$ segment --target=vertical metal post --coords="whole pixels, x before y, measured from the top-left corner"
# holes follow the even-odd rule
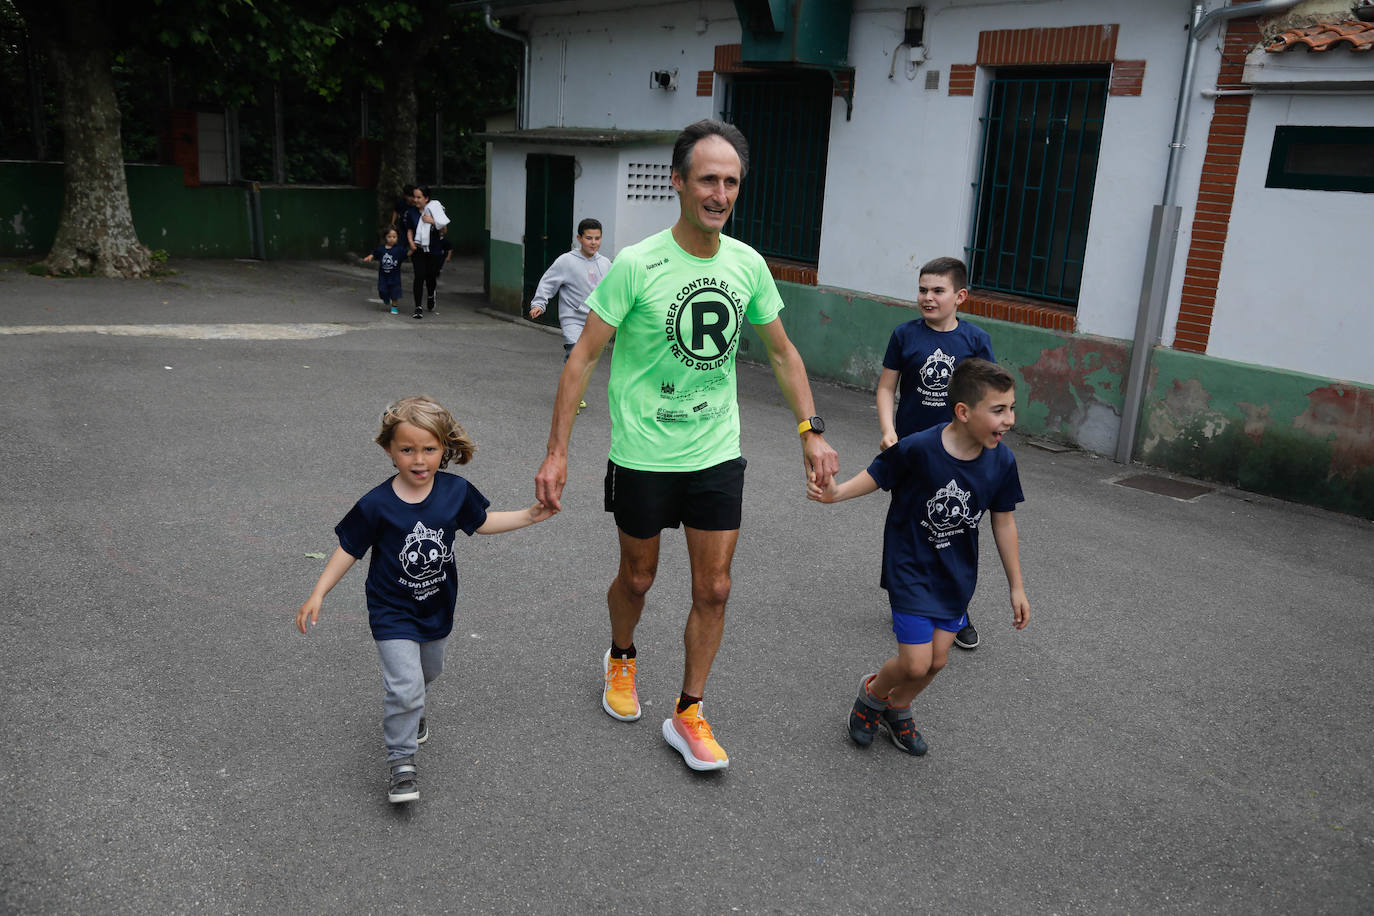
[[[1132,460],[1140,421],[1150,359],[1148,351],[1157,345],[1161,338],[1181,216],[1181,206],[1158,204],[1154,206],[1143,277],[1135,336],[1126,382],[1121,426],[1117,444],[1116,461],[1125,464]]]

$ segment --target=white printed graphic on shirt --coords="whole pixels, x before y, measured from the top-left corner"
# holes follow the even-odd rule
[[[431,530],[421,522],[417,522],[412,532],[407,535],[403,549],[398,557],[404,571],[413,581],[412,585],[423,585],[442,575],[442,566],[453,559],[451,544],[447,546],[443,543],[444,529]]]
[[[944,406],[955,362],[955,357],[947,355],[937,348],[926,360],[919,372],[920,382],[919,391],[926,406]]]
[[[940,546],[946,546],[948,537],[957,533],[963,533],[961,529],[977,527],[982,515],[981,511],[975,513],[970,511],[969,500],[972,494],[960,488],[956,480],[952,479],[947,485],[938,490],[934,497],[927,501],[927,519],[920,523],[931,532],[931,542],[944,541]]]

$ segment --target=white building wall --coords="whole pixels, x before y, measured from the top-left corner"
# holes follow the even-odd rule
[[[942,254],[964,257],[975,205],[974,191],[981,140],[980,118],[986,106],[987,74],[980,70],[974,96],[948,96],[949,65],[975,63],[979,31],[1119,23],[1117,59],[1148,61],[1142,96],[1108,96],[1078,315],[1080,332],[1128,339],[1133,334],[1152,207],[1162,195],[1173,114],[1184,53],[1188,3],[1169,4],[1174,24],[1161,15],[1161,3],[1111,2],[1024,3],[998,6],[994,15],[986,5],[927,2],[925,37],[928,60],[916,69],[891,55],[902,38],[903,10],[876,2],[857,3],[850,43],[850,62],[857,70],[853,120],[845,122],[843,102],[834,105],[819,276],[820,283],[906,299],[913,298],[920,263]],[[939,89],[925,89],[928,71],[939,71]]]
[[[630,129],[667,129],[713,115],[709,99],[696,96],[696,72],[714,67],[714,45],[740,42],[740,29],[732,3],[714,1],[695,3],[639,4],[605,12],[557,13],[556,7],[540,11],[530,30],[533,77],[528,127],[588,127]],[[677,90],[652,89],[649,75],[655,70],[678,70]]]
[[[1284,125],[1374,127],[1374,108],[1368,95],[1314,96],[1266,94],[1256,96],[1252,103],[1214,311],[1208,355],[1374,385],[1374,360],[1369,343],[1374,340],[1374,317],[1368,283],[1361,271],[1370,259],[1370,243],[1374,238],[1374,195],[1366,193],[1264,188],[1275,126]]]
[[[926,62],[911,68],[900,51],[904,8],[872,0],[855,0],[848,61],[856,68],[853,118],[846,122],[844,101],[834,100],[818,277],[822,285],[911,300],[921,262],[943,254],[963,255],[972,219],[988,73],[979,71],[974,97],[948,95],[949,66],[974,63],[981,30],[1118,23],[1117,59],[1147,61],[1141,96],[1108,96],[1078,313],[1079,332],[1121,339],[1133,337],[1152,207],[1161,201],[1186,40],[1189,0],[1071,0],[992,4],[942,0],[926,2]],[[1374,236],[1368,195],[1263,189],[1273,125],[1280,123],[1360,123],[1348,98],[1310,99],[1295,111],[1287,97],[1256,98],[1237,191],[1209,351],[1211,355],[1369,382],[1374,368],[1356,342],[1370,339],[1374,312],[1361,308],[1343,270],[1322,271],[1320,264],[1356,265],[1354,247]],[[558,3],[540,6],[522,22],[532,36],[533,90],[529,125],[669,130],[721,112],[723,79],[717,78],[714,99],[695,95],[696,71],[713,69],[715,45],[740,42],[739,24],[730,2],[629,4],[606,0],[607,11],[571,13]],[[532,151],[576,154],[582,167],[575,191],[577,215],[598,215],[606,225],[608,255],[673,222],[676,204],[628,200],[626,185],[629,164],[649,157],[643,148],[595,152],[498,145],[493,173],[492,238],[519,243],[524,219],[524,155]],[[1200,92],[1216,84],[1221,34],[1217,28],[1203,38],[1179,176],[1180,227],[1163,342],[1172,343],[1212,105]],[[1301,298],[1313,321],[1292,322],[1292,296],[1272,293],[1274,264],[1307,265]],[[677,91],[650,88],[651,70],[678,69]],[[939,88],[926,89],[926,73],[939,71]]]

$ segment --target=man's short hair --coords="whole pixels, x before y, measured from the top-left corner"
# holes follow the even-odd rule
[[[962,260],[952,257],[939,257],[928,262],[920,268],[919,275],[931,274],[945,276],[950,279],[952,287],[956,291],[967,287],[967,268]]]
[[[951,378],[948,391],[948,399],[951,409],[961,402],[972,409],[991,391],[1001,393],[1015,388],[1015,379],[1007,369],[995,363],[980,358],[972,357],[963,360],[957,364]]]
[[[583,236],[587,230],[592,230],[602,231],[602,225],[597,219],[591,218],[585,218],[578,223],[577,230],[577,236]]]
[[[679,135],[673,148],[671,169],[685,178],[690,174],[692,152],[697,142],[709,136],[718,136],[730,143],[734,147],[741,164],[741,180],[747,175],[749,163],[749,145],[741,131],[733,125],[714,119],[703,119],[687,126]]]

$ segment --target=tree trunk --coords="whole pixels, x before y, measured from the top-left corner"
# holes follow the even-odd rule
[[[404,186],[415,182],[416,168],[418,99],[414,86],[415,68],[412,63],[391,73],[387,81],[386,96],[388,104],[383,109],[383,141],[380,156],[377,192],[378,227],[390,224],[395,201]]]
[[[123,160],[119,111],[108,49],[102,46],[49,43],[49,53],[57,71],[62,101],[61,123],[64,137],[64,197],[56,237],[44,264],[55,274],[88,274],[107,277],[139,277],[151,274],[149,250],[139,242],[133,225]]]

